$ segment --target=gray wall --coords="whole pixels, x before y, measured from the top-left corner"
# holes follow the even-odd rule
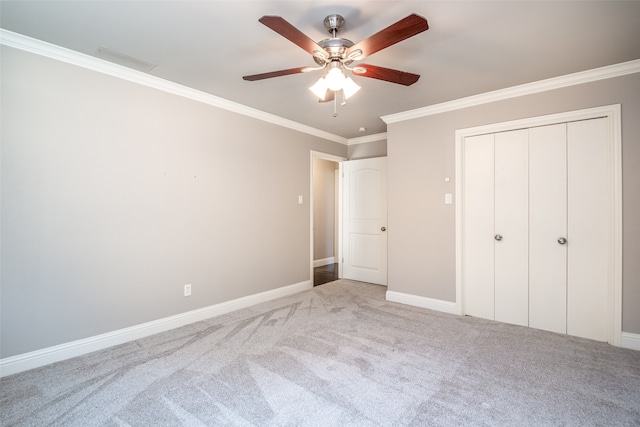
[[[348,146],[348,160],[354,160],[387,156],[387,140],[374,141],[366,143],[354,144]]]
[[[320,260],[336,256],[334,252],[335,244],[335,207],[336,203],[335,184],[335,172],[339,163],[317,158],[313,158],[313,198],[314,220],[314,260]]]
[[[1,151],[1,354],[3,358],[127,327],[311,279],[309,275],[310,149],[346,157],[348,147],[92,71],[2,46]],[[183,297],[183,284],[193,284],[193,296]],[[304,196],[304,205],[297,204],[298,194]]]
[[[455,193],[455,130],[518,119],[612,104],[622,104],[623,206],[623,331],[640,334],[640,206],[640,74],[625,76],[526,96],[392,124],[388,128],[389,254],[389,290],[448,301],[455,301],[455,205],[444,205],[444,193]],[[451,182],[445,182],[444,177],[451,177]]]

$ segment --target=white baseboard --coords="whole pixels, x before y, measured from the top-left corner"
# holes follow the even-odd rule
[[[640,351],[640,334],[631,333],[627,332],[621,332],[621,341],[620,345],[621,347]]]
[[[330,257],[324,259],[314,260],[313,263],[314,268],[321,267],[327,265],[334,264],[335,262],[335,257]]]
[[[451,302],[424,297],[392,291],[386,291],[386,301],[395,302],[442,312],[450,314],[458,314],[457,310],[457,306],[455,302]]]
[[[311,280],[298,283],[259,293],[153,321],[95,336],[11,357],[0,359],[0,377],[6,376],[82,355],[173,329],[260,303],[287,296],[313,288]]]
[[[388,301],[400,303],[452,314],[458,314],[456,303],[407,294],[393,291],[386,291],[386,300]],[[621,338],[620,347],[640,351],[640,334],[625,332],[621,332]]]

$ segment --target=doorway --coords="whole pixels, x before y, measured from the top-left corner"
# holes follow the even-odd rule
[[[315,286],[337,280],[340,276],[340,241],[339,237],[340,231],[341,194],[339,172],[341,162],[346,160],[345,158],[311,151],[311,196],[310,217],[311,230],[310,237],[311,243],[310,247],[311,255],[311,278],[313,286]]]

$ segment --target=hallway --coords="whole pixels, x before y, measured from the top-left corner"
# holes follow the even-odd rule
[[[323,266],[314,268],[314,277],[313,281],[314,287],[320,285],[337,280],[338,280],[338,264],[330,264]]]

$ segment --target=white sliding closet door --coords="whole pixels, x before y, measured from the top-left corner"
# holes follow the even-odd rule
[[[568,123],[568,209],[569,213],[568,230],[568,279],[567,334],[602,341],[607,341],[608,288],[610,269],[609,228],[610,184],[608,138],[608,125],[606,119],[597,119]]]
[[[495,190],[494,212],[495,224],[494,228],[495,274],[495,320],[524,326],[528,325],[528,201],[528,129],[507,132],[495,133]]]
[[[567,279],[567,244],[557,240],[567,237],[567,154],[566,133],[567,124],[552,125],[529,129],[529,199],[530,203],[529,226],[529,326],[536,328],[559,333],[566,333],[567,297],[566,293]]]

